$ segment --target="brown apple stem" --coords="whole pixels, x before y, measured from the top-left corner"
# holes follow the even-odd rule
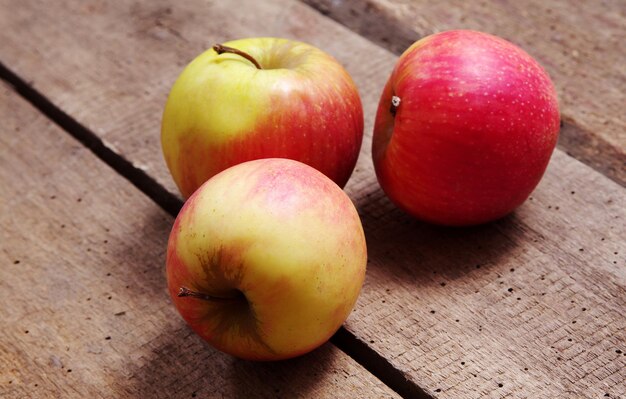
[[[208,301],[219,302],[226,302],[238,300],[242,297],[238,296],[234,297],[220,297],[214,296],[199,292],[191,290],[186,287],[180,287],[177,297],[188,297],[200,299]]]
[[[217,44],[212,47],[214,51],[216,51],[218,55],[225,53],[230,53],[235,54],[241,56],[245,58],[254,64],[257,69],[263,69],[259,63],[249,54],[237,49],[219,44]]]
[[[400,97],[393,95],[391,101],[390,113],[395,117],[397,110],[400,105],[401,101]]]

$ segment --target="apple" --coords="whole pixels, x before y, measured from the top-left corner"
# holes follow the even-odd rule
[[[343,323],[353,308],[364,280],[367,259],[365,238],[358,213],[348,196],[331,180],[315,169],[297,161],[285,159],[260,159],[239,164],[217,174],[200,187],[187,201],[176,219],[168,241],[166,270],[169,292],[177,309],[193,330],[217,349],[240,358],[255,360],[278,360],[297,356],[310,351],[327,341]]]
[[[353,80],[342,66],[330,55],[308,44],[279,38],[248,38],[217,45],[195,58],[183,71],[171,89],[163,114],[161,134],[162,148],[167,165],[182,195],[187,198],[203,183],[212,176],[229,167],[248,160],[277,157],[297,160],[316,168],[342,187],[346,184],[353,170],[359,153],[363,135],[363,113],[360,98]]]
[[[557,141],[560,121],[556,91],[547,73],[530,55],[506,40],[484,33],[467,30],[454,30],[429,36],[416,42],[402,54],[386,84],[379,103],[375,123],[372,150],[373,161],[379,183],[389,198],[401,208],[421,220],[444,225],[475,225],[498,219],[509,213],[525,201],[542,177]]]

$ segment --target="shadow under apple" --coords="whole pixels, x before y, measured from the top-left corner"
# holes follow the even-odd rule
[[[345,378],[344,361],[336,362],[345,354],[329,343],[308,354],[294,359],[276,362],[253,362],[241,360],[220,352],[204,341],[189,328],[177,312],[167,293],[165,273],[165,252],[167,240],[173,220],[157,208],[150,207],[131,225],[135,235],[132,240],[108,243],[108,255],[115,268],[110,278],[115,288],[113,294],[119,302],[126,306],[123,315],[111,318],[109,340],[103,342],[103,350],[116,352],[113,364],[102,364],[109,387],[119,396],[137,396],[155,398],[190,397],[221,397],[238,398],[265,397],[269,398],[315,396],[309,393],[340,379],[335,385],[349,383]],[[108,352],[104,358],[111,359],[112,352]],[[145,243],[144,247],[138,248],[136,243]]]
[[[456,280],[462,279],[471,274],[487,274],[494,265],[501,265],[503,257],[514,257],[515,252],[522,249],[518,246],[518,234],[510,234],[511,230],[517,228],[516,217],[514,213],[494,222],[482,225],[469,227],[443,227],[421,222],[402,211],[390,202],[378,186],[356,199],[356,204],[361,216],[367,240],[369,261],[368,266],[369,280],[376,280],[377,284],[393,281],[403,285],[418,286],[445,285]]]
[[[144,354],[138,362],[129,363],[129,369],[117,375],[115,385],[120,393],[139,395],[143,397],[158,398],[220,397],[233,398],[249,398],[308,397],[320,386],[324,386],[335,376],[331,370],[336,370],[334,363],[340,351],[331,345],[327,344],[307,355],[294,359],[276,362],[254,362],[238,359],[218,351],[205,342],[186,326],[181,320],[178,326],[168,328],[144,346]]]

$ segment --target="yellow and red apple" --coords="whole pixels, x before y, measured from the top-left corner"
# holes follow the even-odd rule
[[[173,178],[184,197],[189,197],[198,187],[212,176],[233,165],[253,159],[277,157],[297,160],[316,168],[343,188],[354,169],[361,145],[363,132],[363,114],[361,102],[354,82],[342,66],[330,55],[308,44],[279,38],[251,38],[233,41],[216,46],[200,55],[187,66],[172,87],[163,115],[161,137],[165,159]]]
[[[366,244],[359,216],[350,199],[335,183],[318,171],[300,162],[284,159],[261,159],[236,165],[214,176],[189,198],[177,217],[169,238],[167,253],[167,276],[169,292],[177,309],[193,330],[219,350],[241,358],[256,360],[277,360],[297,356],[312,350],[327,341],[348,316],[356,301],[364,279],[366,264]]]
[[[419,219],[445,225],[467,225],[483,223],[502,217],[523,203],[541,179],[557,141],[559,126],[559,114],[556,91],[547,73],[531,56],[513,44],[495,36],[474,31],[458,30],[432,35],[416,42],[400,57],[384,89],[376,116],[372,151],[375,168],[380,185],[394,203]]]

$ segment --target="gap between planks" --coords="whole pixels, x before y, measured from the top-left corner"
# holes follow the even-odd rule
[[[14,90],[42,113],[90,150],[99,158],[150,198],[158,205],[175,218],[184,202],[160,185],[155,179],[104,144],[100,138],[75,119],[63,111],[0,61],[0,78],[8,83]]]
[[[345,1],[340,7],[329,6],[327,1],[313,0],[299,0],[324,16],[330,18],[379,46],[399,56],[412,44],[423,37],[404,22],[397,19],[385,12],[376,8],[375,2],[368,2],[360,3],[352,1]],[[623,187],[626,187],[626,153],[624,149],[611,143],[598,134],[580,126],[568,117],[561,114],[561,127],[557,147],[569,155],[594,169]]]
[[[17,74],[0,62],[0,78],[11,86],[13,90],[63,130],[77,140],[101,160],[132,184],[175,219],[183,204],[181,199],[167,190],[148,174],[118,153],[106,146],[102,139],[57,106]],[[402,372],[394,367],[388,360],[342,326],[329,341],[354,360],[386,385],[404,398],[421,399],[434,399]]]

